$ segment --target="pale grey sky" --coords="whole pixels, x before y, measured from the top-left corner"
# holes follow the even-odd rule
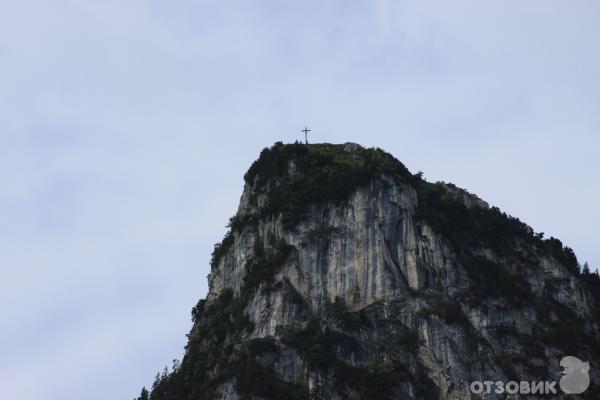
[[[574,248],[580,260],[600,267],[600,247],[595,236],[600,225],[599,148],[600,142],[600,4],[596,1],[303,1],[146,1],[0,0],[0,251],[0,310],[4,320],[0,334],[0,398],[22,400],[131,399],[163,366],[182,356],[192,306],[205,294],[211,246],[222,238],[227,220],[236,210],[245,171],[265,145],[302,138],[300,129],[309,124],[314,141],[358,143],[385,148],[414,171],[423,170],[427,179],[452,181]]]

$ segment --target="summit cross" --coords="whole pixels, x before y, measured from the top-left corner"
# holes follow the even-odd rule
[[[305,133],[305,144],[308,144],[307,136],[308,132],[312,131],[306,127],[304,127],[306,128],[301,131]]]

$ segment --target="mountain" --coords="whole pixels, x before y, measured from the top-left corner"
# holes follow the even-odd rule
[[[559,364],[563,356],[574,356],[590,364],[591,386],[581,398],[600,398],[600,277],[586,268],[582,271],[573,252],[555,238],[545,239],[528,226],[453,184],[427,182],[418,174],[412,174],[399,160],[379,149],[367,149],[355,144],[277,144],[263,151],[244,176],[245,184],[237,213],[230,219],[228,235],[213,249],[208,295],[192,309],[193,324],[183,360],[157,378],[149,394],[146,390],[139,398],[157,400],[210,399],[453,399],[485,398],[468,392],[472,381],[558,381],[562,370]],[[490,393],[486,398],[504,398],[505,394]]]

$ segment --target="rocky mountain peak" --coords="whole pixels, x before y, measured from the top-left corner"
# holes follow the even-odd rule
[[[193,323],[185,356],[177,370],[155,382],[150,399],[387,399],[470,399],[469,383],[474,380],[548,380],[559,375],[561,357],[569,355],[591,362],[592,382],[597,382],[600,356],[600,277],[591,273],[582,274],[573,251],[554,238],[545,239],[528,226],[453,184],[427,182],[418,174],[412,174],[399,160],[379,149],[368,149],[355,144],[277,144],[263,150],[244,176],[245,184],[237,213],[230,221],[230,231],[214,250],[209,278],[209,294],[192,309]],[[591,397],[600,393],[597,385],[587,392]]]

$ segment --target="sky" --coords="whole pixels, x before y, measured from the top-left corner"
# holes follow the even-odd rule
[[[599,268],[600,174],[600,3],[596,1],[446,1],[328,0],[293,2],[272,1],[106,0],[0,0],[0,315],[0,398],[25,400],[132,399],[163,367],[182,357],[193,305],[208,292],[206,279],[213,244],[222,239],[228,218],[235,213],[243,184],[243,174],[264,146],[301,139],[304,125],[312,129],[309,141],[338,143],[351,142],[380,147],[397,156],[412,172],[423,171],[427,180],[454,182],[574,249],[580,261]]]

